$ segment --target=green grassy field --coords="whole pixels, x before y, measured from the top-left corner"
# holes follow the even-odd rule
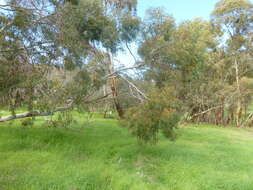
[[[116,120],[96,118],[87,124],[84,116],[80,113],[78,121],[71,129],[43,128],[41,124],[44,119],[39,119],[33,127],[20,127],[20,121],[15,121],[11,126],[8,122],[0,124],[0,190],[117,190],[235,190],[253,190],[253,133],[250,129],[222,128],[200,125],[192,125],[178,128],[178,138],[174,143],[162,138],[156,146],[139,146],[134,137],[130,136],[126,129],[119,127]]]

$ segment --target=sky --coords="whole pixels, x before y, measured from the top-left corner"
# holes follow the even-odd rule
[[[178,23],[183,21],[185,20],[192,19],[197,17],[201,17],[208,20],[211,13],[214,8],[215,4],[219,1],[217,0],[139,0],[137,9],[139,17],[144,17],[146,10],[151,7],[164,7],[167,13],[171,14],[176,20]]]

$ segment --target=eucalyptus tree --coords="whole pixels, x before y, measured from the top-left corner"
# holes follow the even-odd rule
[[[11,0],[0,6],[1,13],[0,26],[0,43],[1,49],[0,54],[1,64],[0,68],[4,75],[1,75],[1,91],[2,95],[1,102],[2,106],[11,106],[13,113],[11,116],[2,117],[0,120],[4,121],[22,117],[29,117],[39,115],[46,115],[90,102],[94,99],[93,95],[109,76],[111,77],[118,73],[111,69],[110,55],[116,53],[119,49],[123,41],[130,42],[135,36],[135,32],[138,27],[138,18],[134,16],[136,1],[104,1],[96,0],[92,1],[84,0],[72,0],[64,1],[60,0],[26,1],[21,1]],[[28,106],[29,111],[21,114],[15,114],[15,106]],[[19,104],[14,103],[19,101]]]
[[[147,11],[147,15],[143,22],[142,27],[142,43],[141,43],[138,51],[144,62],[147,67],[147,69],[144,75],[145,78],[151,81],[154,80],[158,87],[162,87],[164,82],[168,79],[170,71],[174,69],[174,61],[171,59],[169,59],[168,50],[169,44],[172,39],[172,34],[175,29],[175,21],[172,16],[165,13],[164,9],[158,8],[152,8]]]
[[[144,41],[139,51],[148,67],[146,74],[146,78],[155,81],[156,85],[160,88],[167,85],[174,87],[177,92],[178,98],[185,102],[185,107],[189,112],[189,109],[193,109],[194,103],[192,94],[198,85],[195,84],[203,78],[203,73],[210,51],[215,47],[217,43],[215,39],[216,34],[212,32],[211,25],[208,21],[204,21],[200,19],[196,19],[191,21],[186,21],[177,26],[175,25],[174,20],[171,16],[164,14],[159,10],[152,10],[151,15],[152,19],[156,18],[156,21],[150,24],[147,22],[146,26],[153,28],[158,28],[153,31],[148,29],[152,33],[146,33],[144,36]]]
[[[235,120],[238,127],[241,123],[241,118],[243,106],[242,106],[244,99],[244,95],[241,84],[243,78],[248,76],[252,71],[252,67],[251,65],[252,61],[252,57],[251,50],[252,52],[253,22],[253,5],[250,1],[246,0],[220,0],[216,5],[214,10],[212,14],[212,21],[214,25],[218,26],[223,33],[223,39],[227,40],[223,43],[226,53],[226,59],[230,62],[233,75],[231,76],[232,80],[230,83],[236,87],[236,96],[235,101],[237,105],[235,106],[236,108],[235,113],[236,116]]]

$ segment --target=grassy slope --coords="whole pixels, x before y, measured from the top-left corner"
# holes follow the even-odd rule
[[[5,123],[0,125],[0,190],[43,190],[75,190],[79,189],[92,190],[198,190],[214,190],[218,189],[227,190],[253,190],[253,131],[245,129],[225,128],[218,128],[209,126],[190,126],[179,129],[179,136],[176,142],[170,142],[163,138],[157,146],[139,146],[134,138],[129,135],[126,130],[118,127],[115,120],[96,119],[92,124],[86,125],[83,119],[78,121],[76,131],[64,129],[51,129],[39,127],[41,121],[37,122],[34,128],[20,128],[20,122],[16,122],[11,126]]]

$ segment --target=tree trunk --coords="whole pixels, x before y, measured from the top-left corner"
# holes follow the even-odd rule
[[[121,119],[124,118],[124,111],[118,99],[117,82],[117,77],[113,75],[112,76],[108,78],[110,86],[112,93],[113,100],[115,108],[118,114],[118,115]],[[108,66],[108,68],[109,74],[115,73],[114,72],[112,57],[109,53],[108,55],[109,59]]]
[[[236,124],[239,128],[240,124],[241,110],[242,110],[241,105],[241,93],[240,89],[239,76],[239,71],[237,59],[235,59],[235,63],[236,77],[237,91],[238,95],[237,102],[236,119]]]

